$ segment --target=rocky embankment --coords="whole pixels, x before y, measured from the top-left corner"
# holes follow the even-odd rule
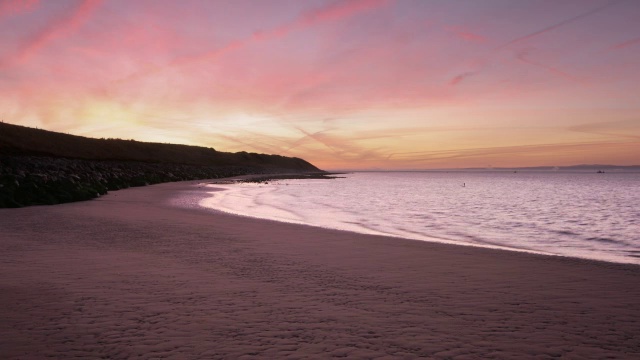
[[[163,163],[151,163],[128,161],[101,161],[47,157],[25,156],[0,156],[0,208],[55,204],[92,199],[113,190],[159,183],[176,181],[218,178],[250,174],[265,174],[292,171],[289,169],[265,168],[249,166],[205,166]]]

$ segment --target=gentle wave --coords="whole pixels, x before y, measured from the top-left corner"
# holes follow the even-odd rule
[[[350,173],[345,179],[325,180],[284,180],[261,184],[211,185],[226,191],[212,192],[211,197],[202,201],[200,205],[231,213],[282,221],[378,235],[534,252],[618,262],[640,264],[636,251],[640,251],[639,228],[637,219],[640,215],[640,174],[538,173],[462,173],[417,172],[413,173]]]

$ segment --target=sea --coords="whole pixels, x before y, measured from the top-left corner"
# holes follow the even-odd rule
[[[211,185],[210,197],[200,201],[200,206],[239,215],[369,234],[385,235],[400,238],[591,259],[620,263],[640,264],[640,172],[543,171],[426,171],[422,172],[359,172],[343,174],[337,179],[276,180],[265,183],[242,183],[223,185]]]

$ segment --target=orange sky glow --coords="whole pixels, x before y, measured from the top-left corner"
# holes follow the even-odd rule
[[[5,122],[86,136],[201,145],[223,151],[247,151],[301,157],[324,169],[412,169],[600,164],[639,165],[640,157],[640,1],[626,0],[368,0],[170,1],[148,0],[0,0],[0,116]]]

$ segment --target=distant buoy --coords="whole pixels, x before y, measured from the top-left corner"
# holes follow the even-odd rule
[[[466,183],[463,183],[463,187],[466,187]]]

